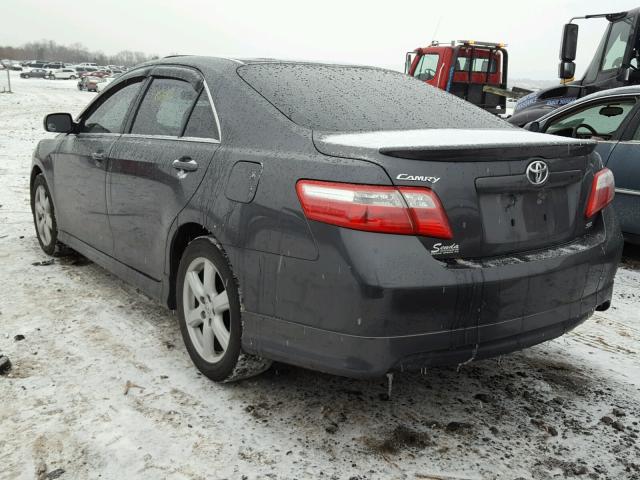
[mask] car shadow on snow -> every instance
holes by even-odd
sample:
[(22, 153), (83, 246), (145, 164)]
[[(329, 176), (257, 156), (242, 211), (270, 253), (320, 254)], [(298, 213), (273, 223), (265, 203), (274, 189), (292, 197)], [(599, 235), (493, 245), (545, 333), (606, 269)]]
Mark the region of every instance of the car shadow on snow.
[(622, 257), (621, 261), (621, 265), (630, 268), (637, 270), (640, 269), (640, 245), (636, 245), (628, 243), (625, 243)]
[[(561, 471), (565, 476), (589, 472), (607, 473), (607, 451), (616, 456), (628, 450), (628, 458), (633, 458), (634, 431), (620, 431), (610, 425), (619, 419), (611, 412), (615, 405), (621, 405), (620, 391), (612, 386), (610, 379), (600, 378), (596, 372), (563, 356), (562, 345), (555, 341), (553, 346), (540, 346), (497, 359), (480, 361), (457, 368), (430, 368), (423, 373), (399, 373), (395, 375), (391, 399), (387, 399), (387, 380), (357, 380), (318, 373), (277, 363), (260, 377), (229, 386), (244, 405), (244, 411), (265, 429), (284, 430), (293, 438), (298, 438), (309, 452), (322, 452), (340, 460), (358, 454), (379, 456), (394, 466), (401, 459), (418, 461), (428, 454), (442, 465), (458, 466), (462, 454), (501, 465), (509, 471), (535, 472), (543, 476), (552, 471)], [(638, 415), (638, 401), (631, 396), (625, 400), (625, 405)], [(609, 415), (612, 422), (602, 421), (599, 412)], [(624, 419), (631, 426), (631, 414)]]

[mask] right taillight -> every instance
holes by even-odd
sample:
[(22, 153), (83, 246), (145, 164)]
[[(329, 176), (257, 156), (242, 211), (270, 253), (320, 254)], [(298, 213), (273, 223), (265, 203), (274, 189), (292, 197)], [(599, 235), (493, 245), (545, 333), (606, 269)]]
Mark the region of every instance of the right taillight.
[(311, 180), (300, 180), (295, 187), (305, 215), (308, 219), (352, 229), (384, 233), (427, 236), (448, 239), (453, 238), (446, 214), (435, 192), (425, 188), (352, 184)]
[(615, 192), (615, 185), (613, 173), (608, 168), (604, 168), (597, 172), (594, 176), (585, 212), (585, 217), (590, 218), (600, 211), (612, 202)]

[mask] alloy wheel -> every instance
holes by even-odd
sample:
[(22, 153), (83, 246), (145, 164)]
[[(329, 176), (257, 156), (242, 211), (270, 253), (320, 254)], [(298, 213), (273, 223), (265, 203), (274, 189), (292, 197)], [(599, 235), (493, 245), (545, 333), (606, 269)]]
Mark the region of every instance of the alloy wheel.
[(36, 190), (34, 208), (35, 206), (35, 216), (38, 233), (42, 241), (46, 245), (50, 245), (52, 240), (52, 234), (53, 224), (51, 208), (51, 202), (44, 186), (43, 185), (39, 185)]
[(190, 338), (197, 352), (203, 360), (212, 363), (217, 363), (222, 359), (229, 345), (231, 335), (230, 328), (230, 310), (228, 294), (222, 276), (211, 261), (203, 257), (197, 257), (189, 265), (185, 274), (183, 290), (183, 304), (184, 318)]

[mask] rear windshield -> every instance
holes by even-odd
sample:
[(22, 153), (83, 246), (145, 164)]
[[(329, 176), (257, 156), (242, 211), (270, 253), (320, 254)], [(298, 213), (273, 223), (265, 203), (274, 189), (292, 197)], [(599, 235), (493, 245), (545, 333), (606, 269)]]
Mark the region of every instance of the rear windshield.
[(512, 128), (509, 124), (471, 104), (418, 80), (397, 72), (365, 67), (301, 64), (273, 63), (246, 65), (238, 68), (239, 75), (293, 122), (311, 129), (325, 131), (360, 131), (447, 128)]

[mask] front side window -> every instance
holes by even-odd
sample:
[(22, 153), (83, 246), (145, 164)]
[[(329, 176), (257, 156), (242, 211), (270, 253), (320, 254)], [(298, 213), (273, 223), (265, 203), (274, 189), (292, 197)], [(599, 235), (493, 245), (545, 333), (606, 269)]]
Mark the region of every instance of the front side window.
[(190, 83), (181, 80), (164, 78), (155, 78), (152, 83), (139, 107), (131, 132), (132, 134), (174, 136), (179, 136), (198, 94)]
[(215, 139), (219, 139), (219, 134), (217, 130), (217, 125), (209, 100), (208, 96), (204, 90), (200, 94), (191, 114), (185, 129), (183, 136), (188, 137)]
[[(88, 133), (121, 133), (125, 118), (129, 108), (134, 101), (138, 93), (143, 79), (139, 79), (131, 83), (112, 94), (95, 109), (83, 120), (82, 125), (81, 132)], [(85, 82), (90, 79), (85, 78)]]
[(635, 104), (635, 100), (631, 99), (624, 99), (624, 100), (601, 102), (582, 107), (561, 118), (552, 121), (546, 129), (546, 133), (578, 138), (596, 138), (604, 140), (610, 140), (631, 112)]
[(628, 44), (632, 26), (630, 20), (623, 20), (612, 24), (609, 38), (605, 47), (603, 60), (601, 70), (606, 70), (615, 69), (621, 67), (623, 62), (625, 52)]
[(420, 59), (416, 68), (414, 72), (414, 77), (420, 80), (425, 81), (429, 80), (435, 77), (439, 60), (439, 54), (424, 54)]

